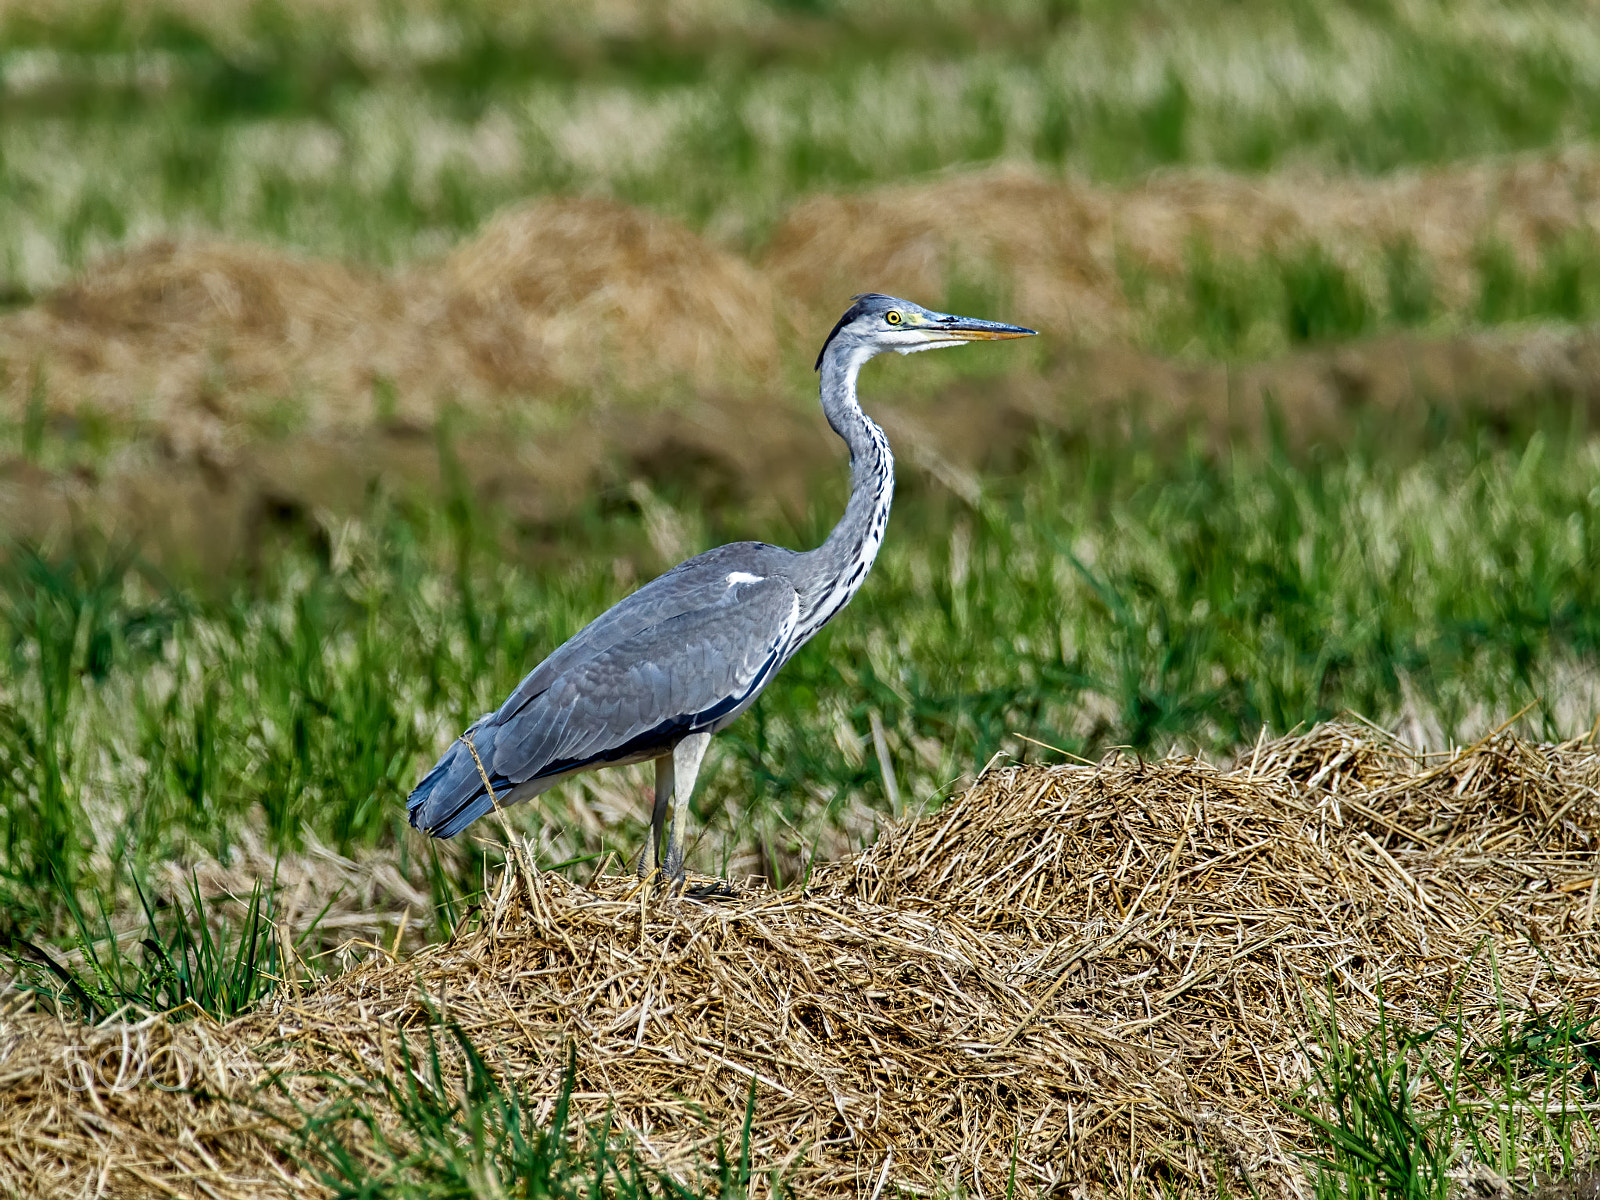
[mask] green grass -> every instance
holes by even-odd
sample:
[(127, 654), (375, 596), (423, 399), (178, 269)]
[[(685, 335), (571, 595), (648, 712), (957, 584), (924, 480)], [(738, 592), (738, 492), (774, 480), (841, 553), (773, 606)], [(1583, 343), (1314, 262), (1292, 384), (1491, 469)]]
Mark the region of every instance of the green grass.
[[(1092, 445), (1042, 444), (1016, 477), (993, 480), (975, 508), (940, 492), (904, 489), (879, 566), (855, 605), (790, 663), (754, 708), (716, 742), (698, 801), (706, 869), (753, 845), (786, 877), (819, 845), (836, 854), (870, 836), (872, 814), (888, 807), (868, 728), (878, 714), (902, 789), (912, 806), (933, 802), (999, 751), (1035, 753), (1016, 734), (1092, 758), (1114, 745), (1154, 754), (1176, 745), (1222, 755), (1257, 738), (1353, 709), (1383, 722), (1409, 717), (1433, 743), (1470, 737), (1532, 703), (1523, 727), (1545, 737), (1581, 733), (1594, 717), (1600, 626), (1600, 499), (1595, 445), (1578, 428), (1555, 424), (1506, 439), (1488, 430), (1447, 431), (1414, 457), (1388, 452), (1377, 428), (1341, 457), (1270, 450), (1224, 455), (1108, 436)], [(408, 863), (425, 848), (404, 828), (404, 796), (451, 736), (502, 699), (526, 670), (634, 584), (669, 564), (650, 549), (644, 517), (629, 504), (594, 507), (529, 545), (507, 521), (464, 504), (404, 511), (378, 500), (365, 519), (268, 546), (253, 579), (183, 585), (140, 570), (131, 554), (46, 558), (15, 552), (1, 569), (0, 760), (9, 799), (0, 811), (0, 887), (20, 932), (61, 929), (61, 889), (107, 882), (110, 863), (149, 864), (198, 853), (225, 860), (244, 828), (291, 849), (309, 834), (340, 851), (395, 845)], [(834, 479), (804, 523), (756, 522), (664, 497), (695, 548), (750, 535), (801, 547), (819, 541), (844, 499)], [(542, 833), (548, 863), (635, 845), (637, 825), (585, 836), (561, 813), (582, 793), (567, 787), (518, 819)], [(621, 811), (644, 814), (627, 772), (594, 777)], [(458, 891), (479, 871), (452, 859)]]
[(1314, 1042), (1307, 1050), (1313, 1078), (1299, 1096), (1284, 1106), (1307, 1121), (1323, 1147), (1311, 1160), (1318, 1200), (1446, 1200), (1461, 1187), (1451, 1173), (1472, 1162), (1507, 1180), (1565, 1178), (1589, 1166), (1586, 1147), (1593, 1147), (1596, 1131), (1588, 1107), (1596, 1101), (1600, 1042), (1593, 1031), (1595, 1019), (1579, 1020), (1571, 1008), (1547, 1015), (1500, 1007), (1498, 1036), (1488, 1042), (1468, 1031), (1467, 1014), (1456, 1010), (1421, 1028), (1411, 1028), (1390, 1013), (1380, 993), (1379, 1022), (1360, 1033), (1347, 1029), (1331, 989), (1324, 1009), (1307, 1001)]
[(1567, 322), (1590, 321), (1600, 315), (1600, 241), (1591, 233), (1574, 233), (1547, 241), (1533, 262), (1522, 263), (1505, 244), (1483, 243), (1473, 256), (1473, 293), (1453, 310), (1433, 287), (1433, 265), (1413, 244), (1404, 242), (1379, 248), (1365, 260), (1334, 257), (1324, 246), (1312, 241), (1288, 251), (1250, 256), (1223, 253), (1204, 243), (1192, 244), (1181, 272), (1159, 277), (1145, 268), (1124, 263), (1123, 284), (1133, 308), (1144, 315), (1143, 340), (1154, 349), (1174, 355), (1239, 360), (1261, 359), (1306, 346), (1335, 344), (1378, 332), (1420, 328), (1440, 332), (1526, 321)]
[[(735, 1200), (752, 1192), (750, 1134), (756, 1096), (752, 1085), (739, 1147), (732, 1157), (721, 1146), (710, 1177), (687, 1189), (668, 1175), (642, 1166), (627, 1135), (613, 1133), (608, 1119), (597, 1128), (576, 1128), (568, 1115), (579, 1066), (573, 1051), (547, 1124), (534, 1118), (540, 1103), (495, 1072), (463, 1029), (450, 1025), (445, 1043), (430, 1028), (424, 1049), (414, 1048), (401, 1031), (398, 1072), (331, 1080), (333, 1098), (288, 1129), (302, 1161), (333, 1196), (379, 1200), (434, 1200), (446, 1197), (547, 1198), (551, 1200), (636, 1200), (658, 1195), (667, 1200), (704, 1196)], [(765, 1181), (770, 1196), (784, 1195), (781, 1175)]]
[(127, 938), (107, 910), (105, 895), (117, 895), (114, 885), (96, 893), (97, 913), (88, 917), (74, 888), (62, 885), (56, 894), (69, 917), (76, 956), (64, 962), (49, 951), (12, 932), (0, 930), (0, 945), (20, 972), (20, 985), (39, 999), (86, 1022), (97, 1023), (117, 1013), (170, 1013), (180, 1019), (202, 1013), (222, 1021), (244, 1012), (273, 991), (283, 977), (285, 963), (275, 926), (276, 879), (256, 882), (247, 901), (242, 924), (234, 929), (215, 902), (208, 904), (196, 879), (191, 875), (187, 908), (181, 896), (169, 904), (153, 899), (145, 886), (132, 882), (146, 926), (136, 956), (122, 945)]
[(108, 247), (170, 231), (207, 230), (386, 265), (439, 251), (507, 201), (554, 191), (602, 192), (668, 212), (745, 250), (758, 246), (782, 211), (807, 192), (874, 185), (953, 166), (1009, 160), (1118, 181), (1181, 163), (1259, 172), (1293, 164), (1363, 172), (1577, 142), (1600, 133), (1600, 49), (1586, 5), (1453, 5), (1071, 4), (1026, 0), (1003, 6), (823, 3), (818, 14), (748, 0), (672, 27), (644, 16), (611, 27), (582, 10), (477, 3), (397, 6), (367, 17), (269, 5), (220, 7), (209, 21), (175, 12), (137, 18), (116, 4), (62, 9), (50, 20), (14, 15), (0, 26), (0, 277), (13, 301), (38, 293)]
[[(531, 196), (573, 192), (614, 196), (679, 218), (740, 252), (756, 254), (790, 206), (817, 191), (865, 188), (945, 170), (1005, 161), (1120, 183), (1168, 166), (1373, 172), (1584, 142), (1600, 135), (1600, 43), (1585, 5), (1178, 5), (1017, 0), (1000, 8), (827, 2), (811, 7), (734, 0), (703, 16), (665, 24), (640, 11), (610, 23), (585, 10), (443, 1), (389, 6), (378, 16), (273, 3), (140, 13), (112, 3), (0, 19), (0, 306), (24, 305), (107, 251), (158, 237), (211, 233), (386, 267), (436, 255), (473, 233), (495, 209)], [(1198, 244), (1170, 278), (1130, 264), (1123, 279), (1135, 338), (1156, 351), (1240, 360), (1401, 327), (1447, 331), (1525, 319), (1581, 321), (1600, 315), (1600, 253), (1592, 229), (1550, 235), (1528, 264), (1492, 240), (1478, 248), (1472, 296), (1434, 287), (1435, 265), (1412, 243), (1334, 252), (1315, 241), (1256, 257)], [(931, 302), (960, 310), (967, 291), (957, 282)]]

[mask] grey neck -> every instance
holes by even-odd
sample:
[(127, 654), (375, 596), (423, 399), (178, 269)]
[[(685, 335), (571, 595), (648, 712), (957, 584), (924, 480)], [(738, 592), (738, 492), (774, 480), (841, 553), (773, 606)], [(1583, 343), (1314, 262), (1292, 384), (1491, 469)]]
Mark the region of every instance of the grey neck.
[(821, 546), (801, 555), (796, 581), (800, 587), (802, 608), (795, 646), (811, 636), (846, 605), (860, 587), (881, 546), (893, 497), (893, 457), (884, 431), (864, 414), (856, 398), (856, 380), (862, 366), (874, 355), (868, 348), (836, 338), (822, 357), (820, 389), (821, 405), (831, 427), (850, 447), (851, 491), (844, 515)]

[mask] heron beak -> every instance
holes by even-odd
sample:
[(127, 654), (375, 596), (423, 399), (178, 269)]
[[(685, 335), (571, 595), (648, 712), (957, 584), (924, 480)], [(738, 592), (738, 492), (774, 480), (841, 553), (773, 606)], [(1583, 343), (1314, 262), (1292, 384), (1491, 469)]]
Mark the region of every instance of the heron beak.
[(923, 327), (924, 331), (938, 336), (940, 340), (958, 341), (1005, 340), (1037, 335), (1037, 331), (1029, 328), (992, 321), (962, 317), (950, 314), (940, 314), (931, 322)]

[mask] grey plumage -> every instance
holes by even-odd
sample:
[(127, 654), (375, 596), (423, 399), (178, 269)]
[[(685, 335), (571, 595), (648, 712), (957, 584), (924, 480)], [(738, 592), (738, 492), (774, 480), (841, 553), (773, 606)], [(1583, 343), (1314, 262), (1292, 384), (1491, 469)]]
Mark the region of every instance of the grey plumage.
[[(1032, 330), (932, 312), (889, 296), (859, 296), (830, 334), (818, 358), (824, 414), (851, 451), (851, 493), (845, 514), (822, 546), (803, 553), (752, 541), (721, 546), (680, 564), (602, 614), (531, 671), (498, 710), (483, 717), (455, 742), (408, 798), (409, 821), (437, 837), (451, 837), (495, 807), (530, 798), (577, 771), (654, 759), (658, 782), (650, 845), (639, 861), (640, 875), (646, 874), (650, 857), (672, 877), (682, 879), (683, 819), (706, 740), (741, 715), (790, 656), (854, 597), (881, 546), (893, 495), (893, 461), (887, 439), (856, 403), (855, 382), (862, 364), (889, 349), (903, 354), (971, 340), (1028, 336)], [(668, 799), (676, 806), (670, 846), (662, 844)]]

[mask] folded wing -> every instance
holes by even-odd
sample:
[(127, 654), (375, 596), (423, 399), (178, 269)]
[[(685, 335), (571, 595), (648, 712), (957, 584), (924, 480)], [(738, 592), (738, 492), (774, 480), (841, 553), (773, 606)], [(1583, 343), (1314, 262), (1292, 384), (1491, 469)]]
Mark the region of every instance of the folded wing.
[(719, 730), (749, 705), (788, 655), (798, 616), (799, 596), (790, 581), (733, 572), (724, 577), (720, 594), (697, 589), (697, 596), (717, 595), (715, 602), (669, 615), (618, 640), (586, 650), (582, 633), (561, 649), (559, 671), (546, 670), (556, 656), (535, 670), (506, 704), (468, 730), (478, 762), (462, 740), (455, 743), (412, 794), (408, 806), (411, 823), (438, 836), (450, 837), (493, 807), (482, 780), (485, 773), (502, 801), (514, 790), (574, 771), (655, 757), (692, 732)]

